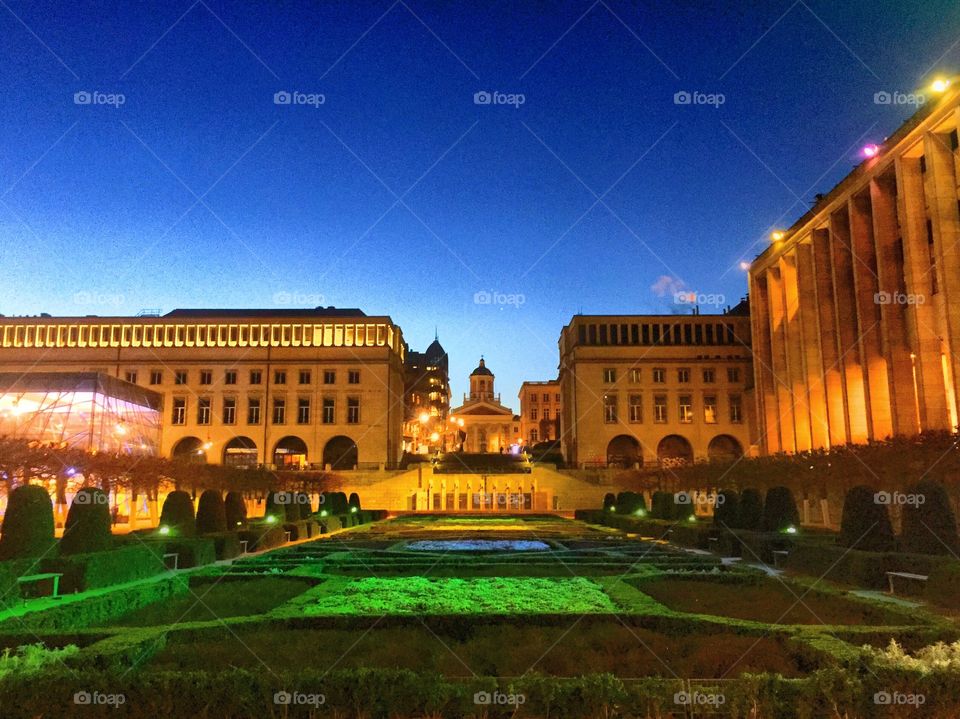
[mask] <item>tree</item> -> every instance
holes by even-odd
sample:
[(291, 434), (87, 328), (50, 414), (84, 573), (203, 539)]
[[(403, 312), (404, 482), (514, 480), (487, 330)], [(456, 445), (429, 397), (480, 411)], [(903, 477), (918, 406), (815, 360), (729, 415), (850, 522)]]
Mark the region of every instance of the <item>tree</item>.
[(246, 510), (246, 505), (242, 493), (237, 491), (229, 491), (226, 495), (224, 503), (226, 527), (231, 530), (246, 524), (247, 515)]
[(603, 511), (610, 511), (616, 507), (616, 496), (612, 493), (605, 493), (603, 500)]
[(895, 539), (886, 504), (878, 500), (878, 495), (869, 486), (859, 485), (848, 490), (845, 496), (842, 512), (840, 534), (837, 544), (859, 550), (881, 552), (892, 551), (895, 547)]
[(64, 533), (59, 544), (59, 553), (65, 555), (109, 550), (112, 546), (111, 519), (108, 495), (98, 488), (84, 487), (75, 494), (66, 518)]
[(932, 480), (923, 480), (909, 488), (906, 494), (902, 518), (901, 549), (907, 552), (929, 554), (956, 554), (958, 547), (957, 523), (946, 490), (940, 482)]
[(7, 508), (0, 531), (0, 558), (9, 559), (40, 557), (48, 552), (54, 543), (54, 524), (52, 503), (48, 492), (41, 486), (28, 484), (19, 486), (10, 493)]
[(740, 496), (735, 490), (727, 489), (720, 491), (717, 495), (713, 518), (714, 523), (726, 527), (735, 528), (739, 525), (740, 505)]
[(784, 486), (779, 486), (768, 489), (765, 500), (760, 530), (768, 532), (782, 532), (791, 527), (795, 529), (800, 525), (799, 513), (791, 490)]
[(272, 521), (281, 522), (287, 521), (288, 509), (289, 503), (287, 500), (289, 493), (279, 492), (270, 492), (267, 496), (264, 514), (264, 518), (274, 517)]
[(165, 528), (182, 536), (193, 536), (195, 532), (195, 522), (193, 501), (187, 492), (179, 490), (168, 493), (161, 510), (160, 522), (161, 532)]
[(676, 513), (673, 493), (662, 491), (655, 491), (652, 497), (651, 504), (651, 514), (654, 518), (661, 519), (671, 519), (675, 518)]
[(225, 506), (219, 490), (208, 489), (201, 494), (198, 504), (196, 516), (196, 531), (201, 534), (225, 532), (227, 528)]
[(757, 489), (747, 488), (740, 495), (738, 529), (755, 530), (761, 526), (764, 505), (762, 496)]
[(360, 511), (361, 507), (359, 495), (355, 492), (350, 494), (348, 501), (348, 504), (352, 511)]

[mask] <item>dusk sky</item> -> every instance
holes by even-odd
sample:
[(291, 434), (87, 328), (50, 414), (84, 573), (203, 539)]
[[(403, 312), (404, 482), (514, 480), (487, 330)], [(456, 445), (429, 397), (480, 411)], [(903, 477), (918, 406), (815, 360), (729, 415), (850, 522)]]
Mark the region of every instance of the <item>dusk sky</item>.
[(76, 3), (0, 1), (0, 128), (0, 314), (134, 314), (144, 308), (339, 306), (392, 316), (416, 351), (432, 341), (435, 325), (449, 354), (455, 405), (481, 352), (497, 376), (499, 392), (516, 410), (519, 382), (556, 377), (558, 334), (574, 313), (687, 313), (674, 299), (676, 289), (723, 297), (713, 312), (738, 302), (747, 287), (740, 263), (759, 254), (772, 228), (788, 226), (855, 165), (863, 144), (880, 142), (917, 108), (910, 96), (939, 74), (960, 69), (960, 4), (946, 0), (916, 3), (779, 0), (728, 4), (702, 2), (436, 3), (419, 0), (325, 3), (223, 1)]

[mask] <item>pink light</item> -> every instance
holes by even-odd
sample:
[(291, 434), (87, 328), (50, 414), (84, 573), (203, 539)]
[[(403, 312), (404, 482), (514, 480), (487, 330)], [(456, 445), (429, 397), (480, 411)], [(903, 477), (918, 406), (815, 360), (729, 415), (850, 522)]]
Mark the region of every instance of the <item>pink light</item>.
[(868, 144), (862, 148), (862, 155), (866, 158), (872, 158), (878, 155), (880, 151), (880, 147), (875, 144)]

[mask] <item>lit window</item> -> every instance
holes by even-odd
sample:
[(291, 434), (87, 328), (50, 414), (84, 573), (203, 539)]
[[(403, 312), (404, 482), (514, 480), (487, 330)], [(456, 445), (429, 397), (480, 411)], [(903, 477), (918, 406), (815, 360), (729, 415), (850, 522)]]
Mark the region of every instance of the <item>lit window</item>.
[(173, 425), (181, 425), (185, 424), (186, 410), (186, 398), (179, 397), (173, 399), (172, 416), (171, 421)]
[(629, 397), (629, 421), (632, 423), (642, 423), (643, 421), (642, 395), (638, 394), (631, 394)]
[(256, 425), (260, 424), (261, 403), (259, 398), (248, 398), (248, 404), (247, 423), (250, 425)]
[(641, 382), (641, 369), (637, 368), (631, 368), (630, 371), (630, 383), (637, 383)]
[(226, 425), (233, 425), (236, 421), (236, 399), (232, 397), (224, 397), (222, 421)]
[(667, 399), (666, 395), (654, 395), (654, 423), (666, 423), (668, 420), (668, 416)]
[(332, 398), (324, 398), (322, 406), (322, 420), (323, 424), (335, 424), (335, 400)]
[(616, 382), (616, 368), (603, 368), (603, 382), (607, 384), (612, 384)]
[(713, 424), (717, 423), (717, 399), (716, 395), (705, 395), (703, 400), (704, 404), (704, 423)]
[(211, 420), (211, 399), (206, 397), (204, 398), (199, 398), (197, 406), (197, 425), (209, 425)]
[(359, 398), (354, 397), (348, 398), (347, 405), (347, 424), (358, 424), (360, 421), (360, 402)]
[(298, 398), (297, 419), (297, 424), (309, 424), (310, 420), (310, 398)]
[(654, 368), (652, 371), (652, 382), (661, 384), (666, 382), (666, 370), (662, 368)]
[(734, 394), (729, 396), (729, 410), (730, 422), (736, 424), (742, 423), (742, 402), (740, 394)]
[(604, 423), (617, 423), (617, 395), (613, 394), (605, 394), (603, 398), (603, 403)]
[(285, 424), (285, 400), (281, 398), (274, 398), (273, 404), (272, 424), (279, 425)]
[(679, 395), (678, 400), (679, 422), (684, 423), (693, 423), (692, 397), (689, 395)]

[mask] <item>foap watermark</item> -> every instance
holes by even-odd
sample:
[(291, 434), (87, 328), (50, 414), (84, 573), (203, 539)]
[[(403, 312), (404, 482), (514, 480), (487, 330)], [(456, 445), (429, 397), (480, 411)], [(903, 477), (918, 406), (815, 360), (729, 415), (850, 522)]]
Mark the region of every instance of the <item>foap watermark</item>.
[(105, 105), (117, 108), (126, 103), (125, 95), (121, 93), (109, 93), (95, 90), (91, 91), (82, 90), (74, 93), (73, 100), (75, 105)]
[(326, 102), (325, 94), (319, 93), (306, 93), (298, 91), (288, 91), (282, 90), (274, 93), (273, 102), (276, 105), (300, 105), (318, 108)]
[(124, 304), (124, 296), (120, 294), (86, 291), (77, 291), (73, 296), (74, 303), (78, 305), (97, 305), (118, 306)]
[(496, 690), (492, 692), (484, 691), (479, 691), (474, 694), (474, 704), (486, 706), (492, 705), (497, 706), (518, 706), (525, 703), (527, 697), (523, 694), (504, 693)]
[(917, 493), (902, 493), (898, 491), (891, 492), (881, 491), (874, 494), (874, 501), (876, 504), (892, 506), (912, 506), (916, 507), (925, 503), (925, 495)]
[(695, 505), (721, 506), (725, 501), (725, 495), (716, 493), (693, 493), (682, 491), (674, 493), (674, 503), (680, 505)]
[(308, 495), (300, 493), (285, 491), (274, 493), (276, 503), (280, 505), (292, 505), (299, 504), (309, 506), (311, 502)]
[(717, 293), (702, 293), (683, 290), (674, 292), (673, 297), (675, 304), (682, 305), (690, 305), (720, 307), (724, 306), (726, 303), (725, 295)]
[(505, 93), (497, 91), (479, 91), (474, 93), (473, 100), (475, 105), (507, 105), (512, 106), (517, 109), (526, 102), (525, 94), (519, 93)]
[(895, 90), (893, 91), (879, 91), (875, 93), (873, 98), (874, 104), (881, 105), (898, 105), (919, 106), (925, 104), (927, 97), (922, 93), (915, 92), (907, 93)]
[(495, 291), (480, 290), (474, 293), (473, 298), (474, 304), (481, 305), (508, 306), (512, 306), (518, 309), (525, 304), (526, 300), (525, 295), (520, 293), (506, 293)]
[(703, 105), (712, 106), (716, 109), (725, 103), (725, 95), (721, 93), (707, 93), (699, 91), (690, 91), (682, 90), (674, 93), (673, 100), (675, 105)]
[(95, 504), (105, 505), (109, 503), (109, 497), (104, 492), (85, 492), (81, 491), (74, 496), (73, 503), (80, 505)]
[(919, 694), (907, 693), (896, 691), (891, 692), (885, 691), (881, 691), (874, 694), (873, 698), (875, 705), (892, 706), (910, 706), (919, 707), (925, 703), (925, 694)]
[(683, 706), (702, 706), (715, 707), (722, 706), (725, 702), (725, 696), (721, 693), (702, 692), (694, 690), (695, 691), (682, 691), (674, 694), (674, 703)]
[(108, 693), (97, 691), (80, 690), (73, 694), (73, 700), (74, 704), (82, 706), (110, 706), (114, 708), (118, 708), (126, 702), (126, 698), (124, 694), (120, 693)]
[(273, 294), (272, 300), (274, 305), (289, 306), (311, 306), (315, 307), (325, 304), (326, 300), (324, 294), (282, 291), (278, 291)]
[(307, 693), (296, 691), (291, 692), (286, 690), (282, 690), (275, 693), (273, 698), (275, 705), (288, 706), (309, 706), (318, 707), (325, 704), (325, 695), (318, 693)]
[(880, 305), (888, 305), (892, 304), (901, 305), (921, 305), (925, 303), (926, 299), (925, 295), (916, 293), (906, 293), (898, 291), (893, 292), (881, 291), (874, 294), (874, 303)]

